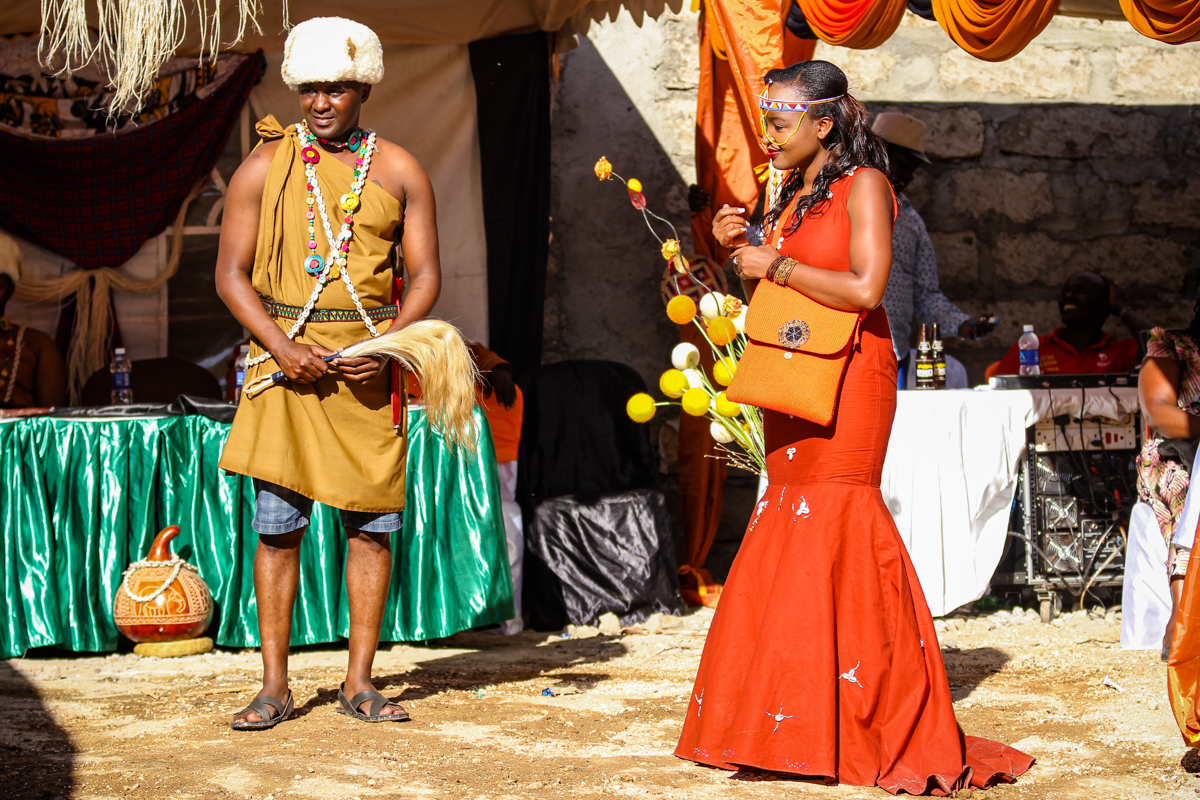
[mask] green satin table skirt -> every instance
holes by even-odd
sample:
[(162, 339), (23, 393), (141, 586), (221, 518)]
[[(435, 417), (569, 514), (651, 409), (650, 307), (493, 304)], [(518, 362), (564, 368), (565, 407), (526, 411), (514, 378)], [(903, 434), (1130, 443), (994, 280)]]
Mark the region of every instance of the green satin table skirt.
[[(0, 423), (0, 657), (18, 657), (30, 648), (53, 646), (84, 652), (112, 651), (119, 644), (111, 607), (127, 564), (144, 556), (156, 532), (171, 524), (182, 527), (172, 547), (197, 568), (213, 593), (216, 611), (207, 635), (225, 647), (251, 647), (259, 645), (252, 566), (258, 536), (251, 528), (255, 500), (249, 478), (224, 475), (216, 466), (230, 426), (199, 416), (95, 420), (39, 418)], [(394, 568), (381, 636), (382, 641), (419, 641), (504, 621), (514, 615), (499, 483), (490, 431), (480, 408), (475, 413), (480, 435), (477, 458), (446, 450), (441, 436), (429, 429), (423, 409), (409, 409), (409, 455), (404, 530), (393, 534)], [(335, 642), (347, 637), (349, 620), (344, 578), (346, 540), (336, 511), (316, 503), (301, 550), (301, 574), (292, 635), (294, 645)]]

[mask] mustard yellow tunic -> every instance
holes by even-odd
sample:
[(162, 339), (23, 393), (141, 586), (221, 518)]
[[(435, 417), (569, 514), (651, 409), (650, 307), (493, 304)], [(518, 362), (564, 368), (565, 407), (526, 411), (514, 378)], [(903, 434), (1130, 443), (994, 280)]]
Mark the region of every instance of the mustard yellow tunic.
[[(334, 508), (379, 513), (403, 510), (405, 498), (406, 440), (392, 425), (390, 382), (386, 374), (365, 385), (350, 382), (332, 371), (311, 384), (279, 383), (252, 397), (242, 397), (219, 464), (222, 469), (278, 484)], [(283, 130), (272, 116), (256, 126), (263, 139), (283, 139), (272, 161), (264, 188), (252, 284), (261, 296), (289, 306), (304, 307), (317, 280), (302, 268), (308, 251), (306, 179), (295, 125)], [(392, 304), (391, 246), (403, 213), (400, 202), (367, 177), (353, 224), (347, 267), (365, 310)], [(313, 308), (349, 311), (336, 321), (310, 322), (301, 328), (294, 341), (335, 350), (371, 336), (341, 279), (327, 283)], [(337, 202), (353, 182), (353, 169), (327, 154), (315, 167), (335, 236), (344, 217)], [(245, 383), (280, 370), (273, 358), (247, 369)], [(328, 261), (331, 253), (318, 215), (316, 252)], [(275, 321), (286, 333), (295, 320), (278, 316)], [(258, 341), (251, 341), (251, 358), (264, 352)], [(374, 322), (380, 334), (390, 326), (389, 319)]]

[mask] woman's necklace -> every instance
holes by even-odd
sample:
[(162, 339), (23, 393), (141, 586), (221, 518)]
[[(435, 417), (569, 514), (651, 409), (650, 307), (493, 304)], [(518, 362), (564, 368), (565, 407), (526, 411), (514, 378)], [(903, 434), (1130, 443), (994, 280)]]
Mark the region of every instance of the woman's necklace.
[[(354, 215), (361, 205), (361, 196), (369, 170), (372, 156), (376, 149), (376, 135), (374, 131), (367, 130), (365, 141), (361, 135), (364, 131), (356, 130), (344, 145), (356, 153), (353, 181), (349, 192), (341, 196), (338, 203), (345, 214), (339, 234), (334, 235), (316, 171), (321, 155), (315, 143), (327, 143), (313, 134), (304, 121), (296, 126), (297, 136), (302, 144), (301, 158), (305, 165), (306, 187), (306, 204), (305, 217), (308, 229), (308, 254), (303, 261), (303, 269), (315, 278), (315, 284), (309, 299), (287, 334), (288, 339), (293, 339), (303, 325), (328, 281), (341, 278), (363, 321), (372, 337), (378, 336), (378, 332), (363, 306), (351, 279), (347, 265)], [(329, 247), (329, 258), (325, 259), (317, 253), (316, 222), (318, 214), (325, 231)], [(256, 365), (272, 357), (265, 349), (263, 354), (247, 361), (247, 366)]]
[(25, 330), (25, 326), (11, 324), (6, 318), (0, 317), (0, 334), (4, 335), (4, 346), (0, 353), (0, 381), (6, 381), (2, 402), (6, 404), (10, 403), (17, 381), (17, 374), (20, 366)]

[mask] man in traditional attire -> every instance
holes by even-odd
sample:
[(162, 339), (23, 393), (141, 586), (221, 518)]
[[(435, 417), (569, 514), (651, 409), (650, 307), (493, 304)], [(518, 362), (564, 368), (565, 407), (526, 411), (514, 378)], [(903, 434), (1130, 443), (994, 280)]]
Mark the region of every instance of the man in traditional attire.
[(20, 279), (21, 253), (16, 241), (0, 231), (0, 409), (43, 408), (63, 405), (66, 397), (66, 377), (62, 359), (52, 339), (43, 332), (12, 322), (5, 317), (6, 307)]
[[(392, 406), (404, 393), (380, 358), (327, 358), (355, 342), (426, 317), (438, 297), (441, 282), (433, 191), (425, 172), (409, 152), (359, 128), (360, 107), (383, 76), (382, 48), (376, 35), (364, 25), (340, 18), (315, 18), (295, 26), (285, 42), (282, 79), (299, 94), (304, 120), (283, 130), (270, 116), (256, 126), (265, 142), (236, 171), (228, 190), (216, 271), (217, 288), (226, 304), (253, 336), (246, 382), (281, 370), (284, 381), (241, 401), (219, 466), (253, 478), (257, 499), (253, 528), (260, 534), (254, 573), (264, 673), (263, 689), (233, 720), (234, 729), (269, 727), (287, 718), (294, 707), (286, 672), (292, 616), (299, 579), (299, 549), (314, 499), (339, 510), (348, 540), (346, 575), (350, 622), (348, 670), (339, 697), (343, 714), (368, 721), (399, 721), (409, 714), (374, 689), (370, 676), (392, 570), (391, 533), (401, 529), (405, 494), (406, 441)], [(395, 306), (392, 257), (394, 238), (402, 248), (410, 282), (402, 311)]]

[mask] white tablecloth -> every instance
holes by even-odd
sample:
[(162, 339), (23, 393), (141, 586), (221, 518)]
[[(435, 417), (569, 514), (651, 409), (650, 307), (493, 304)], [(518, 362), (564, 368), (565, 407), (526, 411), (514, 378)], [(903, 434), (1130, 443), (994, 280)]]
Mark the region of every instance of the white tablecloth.
[(901, 392), (882, 478), (882, 492), (913, 561), (932, 613), (939, 617), (984, 595), (1003, 551), (1020, 461), (1025, 452), (1026, 428), (1047, 417), (1063, 413), (1078, 415), (1082, 405), (1086, 415), (1117, 419), (1137, 408), (1137, 388), (1087, 389), (1042, 390)]

